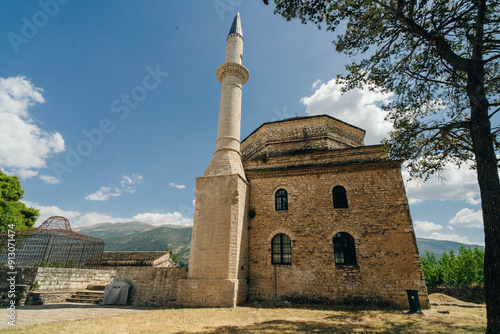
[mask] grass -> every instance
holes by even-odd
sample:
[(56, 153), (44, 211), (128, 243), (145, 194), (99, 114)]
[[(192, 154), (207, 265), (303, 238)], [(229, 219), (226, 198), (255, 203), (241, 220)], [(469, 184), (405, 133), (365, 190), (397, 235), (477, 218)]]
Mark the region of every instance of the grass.
[[(47, 323), (23, 327), (1, 332), (18, 333), (69, 333), (73, 334), (86, 333), (206, 333), (317, 333), (455, 333), (484, 333), (486, 328), (486, 316), (485, 309), (467, 308), (452, 306), (436, 306), (429, 310), (425, 310), (423, 315), (409, 314), (405, 311), (378, 309), (367, 310), (356, 308), (318, 306), (268, 307), (243, 306), (234, 308), (201, 308), (197, 309), (177, 308), (157, 309), (105, 317)], [(449, 310), (450, 314), (441, 314), (436, 311), (444, 309)]]

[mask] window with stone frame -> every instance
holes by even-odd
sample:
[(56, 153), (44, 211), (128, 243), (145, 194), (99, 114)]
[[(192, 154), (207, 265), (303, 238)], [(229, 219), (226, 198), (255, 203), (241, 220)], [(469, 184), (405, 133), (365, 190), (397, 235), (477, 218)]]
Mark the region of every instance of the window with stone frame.
[(278, 234), (273, 237), (271, 246), (272, 250), (272, 264), (283, 265), (291, 265), (292, 261), (292, 255), (291, 248), (292, 250), (291, 239), (285, 234)]
[(354, 238), (349, 234), (345, 232), (339, 232), (333, 237), (334, 259), (336, 265), (357, 265), (355, 246)]
[(346, 192), (345, 188), (341, 186), (337, 186), (333, 188), (333, 200), (334, 208), (348, 208), (348, 204)]
[(286, 190), (284, 189), (278, 189), (280, 190), (276, 191), (275, 198), (275, 208), (277, 211), (282, 210), (288, 210), (288, 195)]

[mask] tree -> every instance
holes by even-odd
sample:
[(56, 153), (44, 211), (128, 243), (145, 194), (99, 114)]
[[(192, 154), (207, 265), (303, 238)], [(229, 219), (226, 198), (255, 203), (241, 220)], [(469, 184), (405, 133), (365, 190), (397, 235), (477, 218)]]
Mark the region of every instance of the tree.
[(421, 256), (422, 267), (427, 287), (437, 287), (443, 285), (443, 275), (440, 264), (439, 259), (437, 259), (433, 253), (429, 253), (426, 249), (426, 256)]
[(14, 225), (16, 230), (20, 230), (33, 227), (39, 215), (39, 211), (34, 208), (29, 208), (19, 200), (23, 197), (24, 192), (21, 187), (21, 184), (17, 176), (8, 176), (0, 170), (0, 231), (8, 231), (10, 225)]
[(367, 84), (382, 90), (396, 93), (393, 101), (384, 107), (388, 112), (387, 118), (392, 121), (394, 130), (385, 142), (391, 157), (407, 159), (410, 175), (424, 178), (443, 169), (446, 163), (452, 162), (458, 165), (471, 161), (477, 172), (483, 215), (485, 239), (485, 282), (488, 326), (487, 333), (500, 333), (500, 271), (500, 185), (498, 171), (500, 145), (498, 136), (500, 131), (498, 123), (500, 80), (500, 3), (494, 0), (275, 0), (276, 12), (287, 19), (298, 18), (304, 23), (311, 22), (332, 31), (345, 24), (345, 30), (335, 41), (336, 50), (345, 53), (354, 60), (347, 68), (349, 72), (344, 79), (349, 89)]
[(451, 287), (471, 287), (484, 285), (484, 273), (483, 269), (484, 255), (484, 251), (480, 249), (477, 246), (473, 249), (461, 245), (457, 256), (452, 249), (448, 253), (444, 252), (440, 258), (436, 258), (434, 254), (426, 251), (426, 255), (421, 257), (423, 270), (427, 286), (432, 287), (444, 286)]

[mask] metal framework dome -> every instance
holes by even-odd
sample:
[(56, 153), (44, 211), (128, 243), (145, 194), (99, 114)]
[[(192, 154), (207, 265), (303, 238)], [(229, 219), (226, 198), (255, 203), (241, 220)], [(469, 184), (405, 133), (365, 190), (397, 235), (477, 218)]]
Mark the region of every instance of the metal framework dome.
[(59, 216), (52, 216), (45, 220), (38, 228), (40, 230), (63, 230), (71, 232), (73, 232), (70, 225), (69, 221), (65, 217)]
[[(42, 266), (65, 267), (96, 267), (100, 262), (105, 244), (102, 239), (97, 238), (73, 232), (69, 222), (65, 217), (57, 216), (53, 216), (46, 220), (37, 228), (15, 231), (15, 262), (17, 267), (35, 267)], [(8, 247), (2, 247), (0, 255), (0, 262), (8, 264)], [(1, 245), (8, 245), (8, 233), (3, 231), (0, 235)]]

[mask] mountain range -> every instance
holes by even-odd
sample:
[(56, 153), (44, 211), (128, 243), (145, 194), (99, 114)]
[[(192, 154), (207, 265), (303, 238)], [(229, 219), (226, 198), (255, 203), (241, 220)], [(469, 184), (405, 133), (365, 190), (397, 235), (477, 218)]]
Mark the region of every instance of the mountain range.
[[(158, 227), (146, 223), (135, 221), (124, 223), (102, 223), (88, 226), (73, 228), (74, 232), (99, 238), (105, 241), (105, 251), (164, 251), (168, 249), (179, 255), (179, 259), (187, 263), (189, 259), (190, 244), (192, 229), (191, 227), (181, 227), (174, 225), (163, 225)], [(477, 245), (469, 245), (456, 242), (422, 238), (417, 238), (417, 244), (420, 255), (425, 255), (425, 251), (429, 251), (439, 257), (445, 252), (452, 250), (457, 253), (460, 246), (473, 247)], [(482, 245), (477, 247), (484, 248)]]
[(126, 223), (104, 223), (81, 227), (73, 228), (74, 232), (100, 238), (105, 241), (105, 251), (161, 251), (170, 250), (177, 254), (179, 259), (187, 263), (189, 259), (189, 255), (192, 227), (181, 227), (173, 225), (163, 225), (158, 227), (148, 224), (140, 222), (128, 222)]

